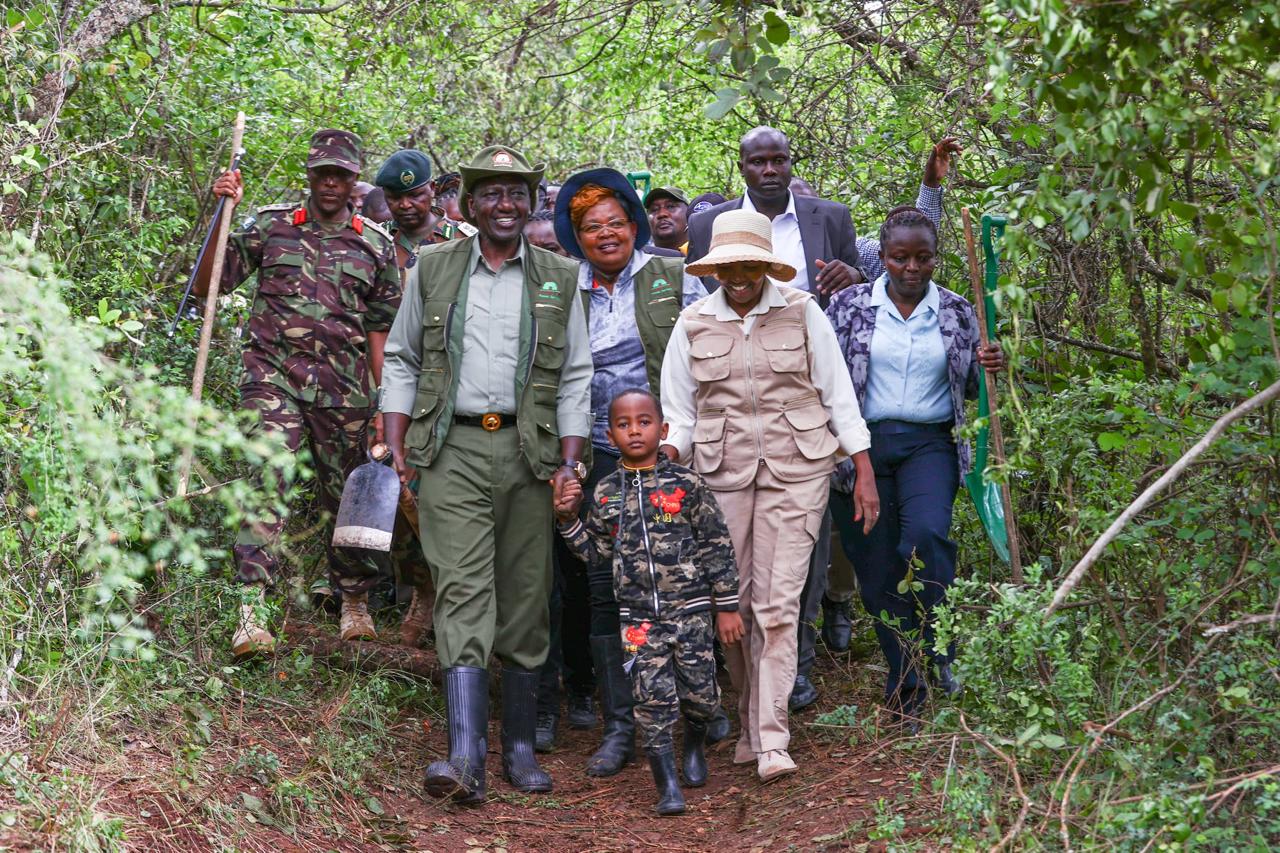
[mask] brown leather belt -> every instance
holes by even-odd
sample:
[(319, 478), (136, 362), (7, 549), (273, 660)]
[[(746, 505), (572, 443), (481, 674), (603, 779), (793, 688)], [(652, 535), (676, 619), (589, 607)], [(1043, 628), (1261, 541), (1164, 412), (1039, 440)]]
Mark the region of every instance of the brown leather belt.
[(517, 416), (495, 413), (487, 413), (479, 416), (463, 415), (455, 415), (453, 421), (457, 424), (469, 426), (478, 426), (488, 431), (493, 432), (505, 427), (517, 425)]

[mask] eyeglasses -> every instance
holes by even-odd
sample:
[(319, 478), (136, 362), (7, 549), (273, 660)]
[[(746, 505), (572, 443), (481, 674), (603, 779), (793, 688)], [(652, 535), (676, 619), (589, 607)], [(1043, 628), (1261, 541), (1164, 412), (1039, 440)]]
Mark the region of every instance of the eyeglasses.
[(613, 232), (622, 231), (630, 224), (629, 220), (614, 219), (604, 223), (592, 223), (584, 226), (579, 229), (581, 234), (592, 236), (599, 234), (603, 230), (608, 229)]

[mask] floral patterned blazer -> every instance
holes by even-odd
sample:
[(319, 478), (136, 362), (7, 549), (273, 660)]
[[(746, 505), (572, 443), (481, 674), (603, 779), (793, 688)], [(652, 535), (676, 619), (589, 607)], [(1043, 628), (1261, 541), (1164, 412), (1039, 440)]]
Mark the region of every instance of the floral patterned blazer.
[[(967, 299), (935, 283), (939, 294), (939, 327), (943, 337), (947, 360), (951, 401), (956, 428), (965, 424), (964, 401), (977, 398), (980, 377), (977, 353), (980, 339), (975, 310)], [(870, 304), (873, 284), (863, 283), (842, 290), (833, 296), (826, 312), (833, 326), (851, 376), (860, 406), (865, 402), (870, 360), (870, 347), (878, 310)], [(841, 492), (852, 493), (854, 471), (852, 463), (846, 458), (833, 475), (833, 487)], [(971, 467), (971, 452), (968, 442), (959, 442), (956, 449), (961, 480)]]

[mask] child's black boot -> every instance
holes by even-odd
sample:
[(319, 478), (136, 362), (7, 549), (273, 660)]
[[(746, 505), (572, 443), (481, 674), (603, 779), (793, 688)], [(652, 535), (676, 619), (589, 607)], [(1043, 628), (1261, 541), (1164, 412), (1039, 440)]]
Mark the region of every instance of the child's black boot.
[(675, 756), (671, 747), (667, 747), (664, 751), (649, 752), (649, 762), (654, 778), (658, 794), (656, 809), (657, 813), (662, 816), (680, 815), (685, 812), (686, 804), (677, 779)]
[(701, 787), (707, 783), (707, 767), (704, 750), (704, 745), (707, 738), (708, 726), (706, 721), (698, 721), (686, 716), (685, 721), (683, 753), (681, 770), (685, 784), (690, 787)]

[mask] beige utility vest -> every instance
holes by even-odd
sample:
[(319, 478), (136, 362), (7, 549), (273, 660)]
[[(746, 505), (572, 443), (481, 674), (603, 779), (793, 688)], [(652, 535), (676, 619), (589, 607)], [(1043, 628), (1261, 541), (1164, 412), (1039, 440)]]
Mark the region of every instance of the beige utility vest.
[(805, 304), (812, 296), (790, 287), (777, 287), (788, 304), (757, 315), (749, 334), (743, 334), (741, 322), (718, 320), (714, 314), (699, 313), (705, 299), (685, 309), (682, 315), (690, 344), (690, 370), (697, 384), (695, 393), (696, 421), (693, 430), (693, 467), (715, 490), (728, 491), (743, 488), (755, 478), (760, 465), (766, 465), (780, 481), (797, 482), (828, 475), (835, 469), (839, 444), (829, 425), (829, 416), (811, 379)]

